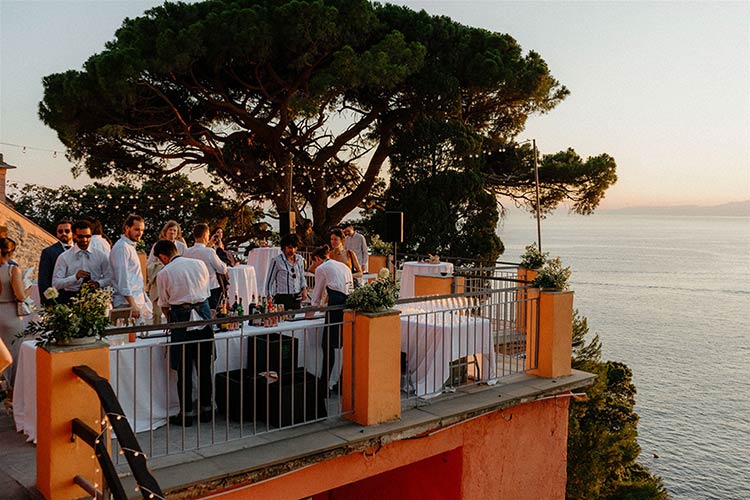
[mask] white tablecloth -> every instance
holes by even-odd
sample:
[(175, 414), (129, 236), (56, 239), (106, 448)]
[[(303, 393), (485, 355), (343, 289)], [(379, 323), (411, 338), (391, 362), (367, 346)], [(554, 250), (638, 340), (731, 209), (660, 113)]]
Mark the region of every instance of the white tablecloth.
[(480, 373), (470, 373), (478, 379), (490, 381), (496, 378), (495, 369), (495, 357), (490, 320), (483, 318), (462, 314), (455, 311), (433, 313), (417, 314), (410, 312), (401, 316), (401, 350), (407, 354), (407, 368), (412, 388), (421, 397), (440, 394), (446, 380), (451, 376), (450, 363), (464, 357), (471, 357), (476, 360), (480, 368)]
[(276, 256), (281, 254), (281, 250), (280, 247), (260, 247), (252, 250), (248, 256), (247, 264), (253, 266), (255, 270), (257, 281), (258, 292), (263, 296), (267, 295), (266, 283), (272, 259)]
[(414, 297), (414, 279), (416, 275), (427, 275), (434, 276), (449, 275), (453, 273), (454, 267), (452, 263), (444, 262), (434, 264), (415, 262), (404, 262), (401, 274), (401, 281), (399, 294), (399, 298), (410, 298)]
[[(142, 339), (110, 348), (110, 380), (126, 416), (136, 432), (142, 432), (165, 425), (168, 416), (177, 414), (179, 410), (176, 377), (176, 371), (170, 369), (167, 358), (167, 337)], [(280, 333), (298, 338), (297, 367), (303, 367), (316, 376), (320, 376), (322, 368), (322, 319), (283, 322), (273, 328), (256, 327), (245, 327), (244, 331), (220, 332), (215, 335), (216, 357), (214, 361), (214, 373), (229, 371), (247, 367), (248, 346), (252, 345), (252, 337), (258, 335), (276, 335)], [(18, 359), (18, 374), (14, 394), (14, 418), (18, 432), (24, 432), (30, 441), (36, 442), (36, 347), (34, 341), (27, 341), (22, 344)], [(334, 370), (337, 375), (340, 371), (341, 361), (339, 352)], [(339, 376), (332, 376), (330, 385), (337, 383)], [(194, 382), (194, 391), (198, 391), (198, 385)]]
[(258, 286), (254, 267), (250, 265), (239, 265), (232, 267), (228, 267), (229, 283), (229, 297), (230, 303), (233, 303), (235, 296), (241, 297), (244, 309), (246, 314), (251, 313), (247, 310), (247, 306), (251, 303), (251, 298), (258, 299)]

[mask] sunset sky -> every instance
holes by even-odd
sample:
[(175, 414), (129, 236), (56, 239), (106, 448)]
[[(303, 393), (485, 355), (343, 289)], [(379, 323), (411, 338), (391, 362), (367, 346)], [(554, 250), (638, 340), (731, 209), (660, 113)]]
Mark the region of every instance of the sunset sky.
[[(584, 157), (605, 152), (616, 158), (619, 181), (608, 193), (602, 208), (642, 205), (713, 204), (750, 199), (750, 2), (515, 2), (469, 1), (395, 1), (434, 14), (447, 15), (462, 23), (512, 35), (525, 50), (536, 50), (547, 62), (553, 75), (572, 91), (570, 97), (549, 114), (532, 118), (520, 139), (535, 138), (542, 154), (572, 147)], [(89, 179), (73, 179), (56, 135), (37, 118), (37, 106), (42, 97), (41, 79), (46, 75), (80, 67), (89, 56), (103, 49), (125, 17), (135, 17), (161, 2), (136, 0), (122, 1), (16, 1), (0, 0), (0, 143), (5, 162), (19, 166), (9, 174), (10, 181), (81, 186)]]

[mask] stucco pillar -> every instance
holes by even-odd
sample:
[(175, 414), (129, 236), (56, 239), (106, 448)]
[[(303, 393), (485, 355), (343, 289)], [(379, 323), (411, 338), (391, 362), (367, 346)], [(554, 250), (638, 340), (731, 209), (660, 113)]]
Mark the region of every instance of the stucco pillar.
[(400, 311), (390, 310), (379, 313), (360, 313), (346, 312), (344, 322), (351, 327), (350, 319), (354, 316), (353, 330), (349, 335), (345, 327), (344, 334), (343, 397), (343, 409), (353, 411), (346, 417), (362, 425), (372, 425), (400, 418), (401, 411), (400, 388)]
[[(532, 318), (532, 312), (533, 305), (526, 299), (530, 298), (529, 293), (527, 288), (522, 288), (518, 293), (518, 301), (516, 304), (516, 327), (519, 331), (526, 332), (530, 332), (529, 328), (534, 318)], [(518, 268), (517, 273), (518, 280), (532, 281), (535, 279), (538, 273), (534, 270), (523, 268)], [(520, 282), (517, 286), (521, 287), (528, 286)]]
[(109, 378), (109, 349), (107, 344), (98, 343), (86, 346), (37, 348), (36, 352), (37, 386), (37, 488), (47, 500), (65, 500), (87, 496), (82, 488), (74, 483), (74, 476), (80, 475), (92, 484), (102, 484), (102, 474), (95, 471), (99, 468), (97, 461), (93, 458), (94, 450), (79, 438), (72, 439), (72, 419), (78, 418), (94, 430), (100, 430), (101, 409), (98, 398), (93, 390), (72, 371), (73, 366), (87, 365), (105, 378)]
[[(536, 368), (529, 371), (532, 375), (548, 378), (571, 375), (572, 335), (573, 305), (574, 295), (572, 291), (559, 292), (542, 290), (539, 294), (538, 362)], [(532, 353), (529, 350), (533, 342), (527, 342), (527, 363)]]

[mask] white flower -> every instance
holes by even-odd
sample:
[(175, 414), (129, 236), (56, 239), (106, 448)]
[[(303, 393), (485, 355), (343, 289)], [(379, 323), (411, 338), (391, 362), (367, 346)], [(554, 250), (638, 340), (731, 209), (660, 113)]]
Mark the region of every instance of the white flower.
[(48, 300), (53, 300), (59, 297), (59, 293), (57, 289), (53, 287), (49, 287), (44, 291), (43, 296)]
[(384, 280), (385, 280), (390, 278), (390, 272), (388, 268), (384, 267), (379, 270), (378, 275), (379, 279)]

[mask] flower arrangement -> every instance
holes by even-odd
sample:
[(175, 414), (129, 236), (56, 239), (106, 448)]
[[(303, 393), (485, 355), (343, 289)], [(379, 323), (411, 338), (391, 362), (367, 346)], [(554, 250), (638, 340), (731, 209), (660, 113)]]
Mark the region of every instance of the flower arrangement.
[(379, 235), (375, 234), (371, 237), (370, 246), (370, 250), (372, 255), (389, 255), (393, 253), (394, 248), (392, 243), (387, 243), (382, 240)]
[(525, 253), (521, 255), (520, 267), (528, 269), (538, 269), (542, 268), (547, 260), (549, 253), (543, 253), (537, 249), (536, 244), (532, 243), (531, 245), (525, 247)]
[(540, 269), (537, 276), (531, 284), (542, 289), (550, 289), (563, 291), (568, 289), (568, 281), (571, 275), (571, 271), (569, 267), (563, 267), (561, 259), (557, 257), (554, 259), (548, 260), (542, 269)]
[(51, 287), (44, 291), (44, 297), (55, 302), (46, 306), (40, 313), (40, 320), (31, 322), (20, 336), (38, 336), (37, 345), (46, 346), (54, 343), (59, 344), (69, 343), (73, 339), (91, 337), (100, 338), (105, 329), (110, 323), (109, 315), (113, 291), (109, 288), (96, 288), (92, 286), (83, 286), (78, 296), (71, 299), (69, 304), (59, 304), (55, 301), (59, 295), (56, 289)]
[(378, 312), (390, 309), (394, 306), (397, 298), (399, 289), (397, 284), (390, 279), (390, 271), (386, 268), (382, 268), (378, 273), (378, 279), (372, 282), (357, 288), (349, 295), (346, 302), (346, 306), (360, 312)]

